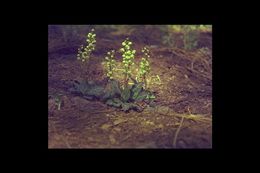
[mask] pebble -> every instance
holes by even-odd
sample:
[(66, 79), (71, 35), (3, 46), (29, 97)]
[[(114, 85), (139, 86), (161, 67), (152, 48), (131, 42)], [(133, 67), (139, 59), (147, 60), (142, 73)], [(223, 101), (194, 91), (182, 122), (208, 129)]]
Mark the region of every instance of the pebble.
[(165, 115), (169, 113), (170, 109), (169, 107), (165, 106), (158, 106), (157, 108), (157, 112), (161, 114), (165, 114)]

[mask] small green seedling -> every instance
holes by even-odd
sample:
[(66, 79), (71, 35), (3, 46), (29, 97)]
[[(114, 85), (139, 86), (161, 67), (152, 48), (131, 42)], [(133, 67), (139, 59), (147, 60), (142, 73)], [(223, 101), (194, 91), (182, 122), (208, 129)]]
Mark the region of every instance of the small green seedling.
[(130, 39), (128, 38), (126, 38), (126, 40), (122, 42), (122, 46), (123, 46), (120, 50), (121, 54), (122, 52), (123, 62), (122, 60), (124, 67), (124, 87), (125, 89), (128, 85), (128, 82), (131, 75), (131, 66), (134, 65), (134, 59), (136, 51), (137, 50), (135, 50), (131, 48), (132, 42), (128, 40)]
[(187, 50), (191, 50), (195, 49), (198, 43), (198, 40), (199, 34), (197, 30), (197, 27), (198, 29), (199, 25), (194, 25), (196, 26), (190, 25), (184, 25), (182, 26), (183, 32), (183, 37), (184, 49)]
[(58, 110), (60, 110), (62, 101), (61, 96), (63, 95), (60, 94), (58, 94), (54, 96), (55, 104), (57, 106)]
[(144, 84), (144, 88), (147, 88), (147, 78), (146, 80), (147, 75), (150, 71), (150, 64), (148, 60), (149, 56), (150, 57), (149, 53), (149, 49), (146, 47), (145, 46), (142, 50), (143, 54), (144, 52), (144, 56), (141, 60), (139, 70), (139, 78), (141, 78), (141, 80)]
[(109, 79), (113, 79), (113, 74), (116, 66), (115, 61), (115, 50), (114, 50), (107, 52), (107, 56), (105, 58), (105, 65), (107, 73), (108, 74), (106, 74)]
[(87, 34), (87, 38), (86, 40), (87, 44), (88, 45), (84, 46), (82, 44), (78, 50), (77, 59), (83, 62), (87, 62), (89, 59), (91, 54), (95, 49), (96, 38), (95, 40), (96, 34), (93, 32), (96, 30), (92, 29), (90, 33)]
[(162, 84), (161, 80), (159, 76), (160, 75), (156, 75), (156, 79), (155, 82), (160, 85)]

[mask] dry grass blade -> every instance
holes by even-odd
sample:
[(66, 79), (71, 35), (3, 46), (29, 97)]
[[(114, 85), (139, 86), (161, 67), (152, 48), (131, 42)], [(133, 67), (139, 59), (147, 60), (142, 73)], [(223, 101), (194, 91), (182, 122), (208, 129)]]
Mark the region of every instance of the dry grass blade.
[(184, 120), (184, 116), (183, 115), (179, 126), (177, 130), (176, 131), (174, 138), (173, 143), (174, 148), (176, 148), (176, 144), (178, 135), (182, 126)]

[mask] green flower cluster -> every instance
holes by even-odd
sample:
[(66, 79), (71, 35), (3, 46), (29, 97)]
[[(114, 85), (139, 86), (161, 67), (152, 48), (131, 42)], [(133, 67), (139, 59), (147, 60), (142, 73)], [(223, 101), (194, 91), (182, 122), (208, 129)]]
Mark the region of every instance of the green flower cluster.
[(87, 46), (84, 47), (82, 44), (78, 50), (77, 59), (82, 61), (83, 62), (87, 61), (90, 57), (90, 55), (95, 48), (96, 38), (95, 39), (96, 35), (94, 32), (96, 30), (92, 29), (90, 33), (88, 33), (86, 43), (87, 41)]
[(122, 54), (123, 60), (122, 62), (124, 66), (124, 87), (125, 89), (128, 85), (128, 82), (131, 75), (131, 68), (130, 68), (133, 64), (134, 66), (134, 59), (136, 51), (136, 50), (131, 49), (132, 42), (128, 40), (130, 39), (128, 38), (126, 38), (126, 40), (122, 42), (122, 46), (123, 46), (120, 50), (120, 51)]
[(139, 73), (141, 76), (145, 76), (146, 74), (150, 72), (150, 65), (148, 59), (150, 57), (149, 53), (149, 49), (146, 47), (145, 46), (142, 50), (142, 51), (144, 54), (144, 56), (141, 60), (140, 65), (140, 69)]
[(107, 56), (105, 58), (105, 63), (107, 72), (107, 76), (109, 79), (113, 79), (113, 73), (116, 66), (114, 56), (115, 58), (115, 50), (114, 50), (107, 52)]
[(130, 39), (128, 37), (123, 43), (122, 41), (122, 46), (123, 46), (120, 50), (121, 54), (122, 52), (123, 61), (122, 61), (124, 65), (124, 71), (126, 75), (128, 75), (132, 72), (130, 72), (130, 68), (134, 63), (133, 61), (135, 56), (136, 50), (132, 50), (131, 48), (132, 42), (128, 40)]
[(146, 76), (150, 71), (150, 65), (148, 59), (150, 57), (149, 53), (149, 49), (146, 47), (145, 46), (142, 50), (143, 54), (144, 52), (144, 57), (142, 57), (139, 68), (139, 79), (140, 77), (143, 83), (144, 81), (144, 86), (146, 89), (147, 85)]

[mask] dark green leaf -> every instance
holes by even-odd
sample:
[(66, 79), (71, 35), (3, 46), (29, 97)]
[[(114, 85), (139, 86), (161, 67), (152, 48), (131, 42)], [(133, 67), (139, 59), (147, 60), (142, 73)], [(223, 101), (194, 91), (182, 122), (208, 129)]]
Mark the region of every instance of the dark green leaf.
[(131, 104), (129, 103), (126, 103), (122, 104), (122, 109), (123, 111), (127, 111), (131, 108)]
[(119, 82), (114, 80), (111, 80), (110, 83), (111, 83), (112, 89), (114, 92), (114, 93), (119, 94), (120, 92)]
[(132, 99), (135, 99), (133, 100), (137, 99), (138, 95), (139, 95), (143, 88), (143, 83), (136, 83), (138, 84), (134, 84), (132, 88)]
[(121, 100), (117, 98), (112, 98), (114, 99), (108, 99), (106, 102), (106, 104), (112, 106), (116, 107), (120, 107), (122, 105), (122, 101)]
[(73, 84), (73, 88), (70, 88), (71, 93), (72, 92), (79, 93), (84, 95), (89, 88), (90, 86), (86, 83), (88, 82), (83, 81), (81, 82), (75, 81)]
[(120, 91), (121, 92), (119, 88), (119, 84), (118, 81), (112, 80), (110, 80), (107, 85), (104, 92), (105, 93), (101, 99), (104, 101), (104, 100), (108, 100), (106, 99), (117, 97), (115, 96), (120, 95)]
[(85, 95), (94, 96), (98, 98), (101, 98), (104, 94), (104, 87), (97, 85), (93, 85), (93, 87), (92, 85), (90, 89), (89, 87), (89, 89), (85, 91)]
[(121, 91), (121, 97), (124, 102), (127, 102), (129, 100), (131, 92), (130, 93), (130, 89), (131, 88), (127, 87)]
[(142, 101), (146, 99), (148, 94), (148, 92), (146, 91), (142, 91), (142, 93), (141, 91), (137, 97), (136, 97), (135, 101)]
[(138, 111), (142, 111), (142, 108), (134, 103), (123, 103), (122, 106), (122, 110), (126, 112), (127, 111), (131, 110), (132, 109)]

